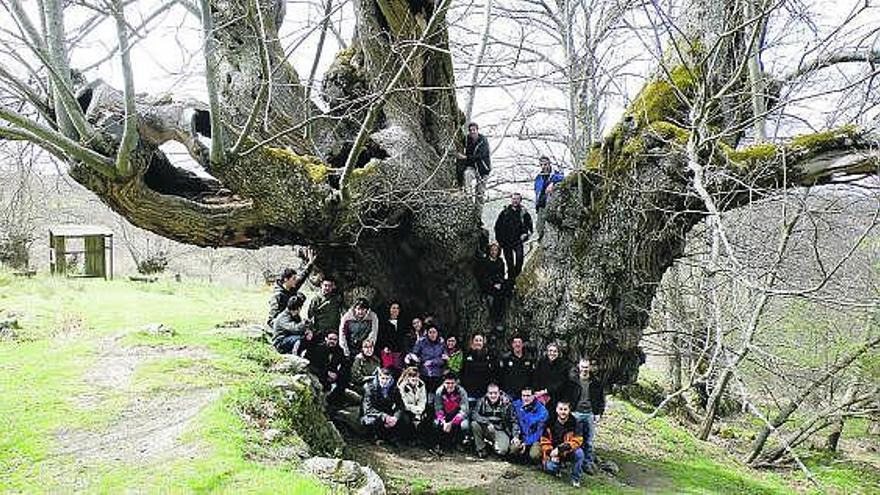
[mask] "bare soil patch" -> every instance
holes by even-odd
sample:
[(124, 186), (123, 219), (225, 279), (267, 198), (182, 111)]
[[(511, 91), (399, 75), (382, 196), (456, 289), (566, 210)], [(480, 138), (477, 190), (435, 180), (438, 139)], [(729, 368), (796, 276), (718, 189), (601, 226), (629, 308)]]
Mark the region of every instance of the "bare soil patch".
[(192, 346), (165, 345), (125, 347), (120, 344), (127, 331), (103, 339), (98, 345), (98, 361), (82, 376), (88, 390), (73, 399), (78, 406), (87, 409), (97, 407), (103, 399), (114, 394), (131, 394), (131, 399), (105, 428), (96, 430), (86, 429), (63, 429), (57, 432), (59, 454), (72, 455), (81, 463), (112, 461), (137, 462), (149, 459), (178, 458), (195, 458), (198, 454), (198, 446), (181, 442), (181, 436), (205, 407), (219, 397), (221, 389), (191, 387), (173, 390), (156, 390), (145, 394), (132, 390), (132, 379), (138, 367), (157, 359), (188, 358), (196, 359), (212, 357), (206, 349)]
[[(390, 493), (404, 494), (417, 493), (431, 494), (450, 489), (471, 490), (477, 493), (496, 494), (509, 494), (578, 493), (568, 482), (568, 470), (560, 480), (540, 471), (537, 467), (510, 463), (493, 456), (482, 460), (473, 455), (458, 452), (446, 454), (440, 459), (421, 448), (376, 446), (366, 442), (357, 440), (348, 444), (356, 460), (371, 467), (383, 477)], [(588, 486), (601, 480), (606, 485), (625, 486), (606, 474), (598, 474), (594, 476), (583, 476), (582, 485)]]

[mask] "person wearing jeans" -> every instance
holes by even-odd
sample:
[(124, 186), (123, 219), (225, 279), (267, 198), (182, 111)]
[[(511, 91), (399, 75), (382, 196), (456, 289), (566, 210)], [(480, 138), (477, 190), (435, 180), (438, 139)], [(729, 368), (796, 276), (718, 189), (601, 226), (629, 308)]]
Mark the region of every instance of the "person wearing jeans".
[(579, 360), (576, 373), (572, 378), (573, 389), (571, 394), (573, 411), (572, 415), (580, 422), (584, 437), (584, 443), (583, 448), (585, 456), (584, 472), (593, 475), (596, 471), (595, 465), (596, 459), (594, 453), (593, 444), (595, 436), (595, 425), (605, 410), (605, 397), (603, 384), (592, 374), (591, 360), (585, 356)]
[(584, 459), (583, 444), (583, 437), (580, 423), (570, 414), (570, 404), (564, 400), (559, 400), (556, 406), (556, 417), (548, 423), (540, 440), (543, 457), (543, 468), (545, 472), (559, 476), (564, 461), (568, 460), (572, 461), (571, 476), (572, 487), (579, 487)]

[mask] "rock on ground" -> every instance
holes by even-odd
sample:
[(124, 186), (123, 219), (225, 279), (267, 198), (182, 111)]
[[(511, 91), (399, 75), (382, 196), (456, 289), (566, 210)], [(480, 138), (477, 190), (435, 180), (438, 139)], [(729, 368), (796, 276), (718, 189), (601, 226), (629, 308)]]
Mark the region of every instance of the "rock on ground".
[(315, 476), (325, 482), (329, 483), (335, 487), (343, 489), (350, 493), (354, 493), (358, 495), (384, 495), (386, 491), (384, 483), (375, 471), (368, 467), (362, 466), (354, 461), (323, 457), (312, 457), (303, 463), (304, 471)]

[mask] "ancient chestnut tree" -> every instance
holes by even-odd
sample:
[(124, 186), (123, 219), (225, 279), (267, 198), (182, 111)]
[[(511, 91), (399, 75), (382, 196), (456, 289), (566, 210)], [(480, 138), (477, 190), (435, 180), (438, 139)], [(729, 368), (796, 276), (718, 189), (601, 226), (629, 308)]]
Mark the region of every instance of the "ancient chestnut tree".
[[(35, 142), (68, 165), (68, 173), (132, 223), (172, 239), (202, 246), (310, 245), (317, 251), (319, 269), (336, 276), (347, 293), (365, 294), (380, 302), (394, 296), (415, 310), (433, 310), (447, 329), (464, 334), (483, 328), (488, 318), (474, 274), (481, 227), (479, 202), (455, 186), (455, 155), (461, 144), (463, 117), (457, 105), (446, 18), (449, 1), (353, 0), (357, 33), (350, 47), (338, 53), (323, 81), (323, 106), (316, 105), (277, 38), (287, 7), (281, 0), (201, 0), (197, 5), (179, 1), (203, 22), (207, 103), (136, 93), (128, 47), (134, 31), (125, 16), (124, 1), (95, 2), (95, 10), (115, 20), (124, 86), (116, 89), (99, 80), (85, 80), (69, 62), (62, 1), (44, 0), (38, 19), (17, 0), (2, 1), (15, 23), (10, 29), (30, 49), (38, 67), (15, 69), (16, 57), (5, 57), (0, 73), (5, 85), (0, 138)], [(698, 222), (777, 189), (832, 182), (844, 176), (877, 174), (877, 154), (872, 136), (857, 127), (835, 128), (803, 137), (743, 147), (745, 132), (774, 109), (780, 89), (800, 73), (784, 77), (750, 71), (771, 4), (694, 0), (675, 29), (668, 29), (669, 43), (655, 73), (602, 144), (591, 149), (582, 169), (561, 184), (549, 205), (548, 232), (518, 281), (507, 321), (542, 342), (555, 337), (567, 341), (575, 351), (592, 353), (609, 379), (621, 383), (633, 380), (642, 356), (638, 344), (658, 282), (684, 246), (685, 233)], [(172, 140), (185, 146), (192, 160), (210, 175), (195, 174), (174, 164), (159, 147)], [(838, 63), (876, 61), (876, 53), (856, 51), (815, 59), (804, 74)]]

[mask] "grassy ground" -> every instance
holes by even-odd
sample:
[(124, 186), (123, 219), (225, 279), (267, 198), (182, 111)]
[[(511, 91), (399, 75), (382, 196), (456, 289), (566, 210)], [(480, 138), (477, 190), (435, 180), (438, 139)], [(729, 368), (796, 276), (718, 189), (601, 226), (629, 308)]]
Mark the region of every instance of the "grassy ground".
[[(274, 461), (259, 429), (238, 412), (261, 403), (269, 378), (264, 364), (274, 358), (270, 347), (217, 330), (217, 323), (262, 316), (268, 292), (231, 290), (209, 285), (39, 278), (22, 281), (0, 271), (0, 317), (13, 311), (22, 325), (14, 340), (0, 341), (0, 491), (6, 492), (173, 493), (325, 493), (327, 489), (297, 472), (296, 462)], [(667, 417), (644, 423), (645, 414), (626, 402), (613, 401), (598, 431), (598, 453), (620, 465), (619, 475), (587, 478), (579, 493), (786, 493), (815, 491), (798, 471), (765, 472), (748, 469), (717, 445), (699, 441)], [(575, 493), (568, 485), (529, 468), (455, 454), (439, 462), (417, 449), (395, 451), (362, 445), (354, 453), (382, 473), (393, 493)], [(848, 424), (844, 440), (848, 455), (838, 458), (806, 453), (805, 462), (830, 493), (880, 493), (880, 457), (870, 448), (856, 449), (867, 423)], [(175, 336), (151, 335), (137, 330), (156, 321), (175, 328)], [(171, 440), (151, 433), (152, 423), (175, 434)], [(279, 440), (292, 450), (303, 449), (297, 438)], [(117, 457), (105, 453), (119, 450)]]
[[(257, 291), (234, 291), (212, 286), (166, 282), (139, 284), (123, 281), (75, 280), (44, 278), (20, 281), (0, 272), (0, 311), (17, 313), (22, 327), (15, 341), (0, 342), (0, 490), (7, 492), (117, 492), (325, 493), (325, 489), (288, 465), (271, 466), (247, 458), (256, 430), (246, 427), (233, 406), (251, 401), (252, 382), (261, 378), (264, 368), (249, 355), (262, 352), (264, 345), (218, 333), (213, 327), (221, 322), (261, 315), (267, 295)], [(70, 431), (90, 440), (113, 428), (115, 423), (151, 404), (144, 397), (167, 397), (167, 410), (159, 409), (158, 414), (175, 414), (176, 399), (197, 392), (210, 399), (197, 405), (170, 452), (176, 455), (139, 455), (136, 444), (118, 460), (91, 452), (65, 453), (63, 437)], [(103, 362), (118, 366), (107, 370), (111, 373), (135, 364), (124, 386), (112, 386), (113, 376), (87, 378)], [(108, 342), (120, 349), (134, 349), (154, 358), (126, 362), (129, 356), (102, 358), (102, 349)], [(129, 331), (157, 321), (175, 328), (175, 336), (155, 336)], [(112, 382), (94, 397), (97, 383)]]

